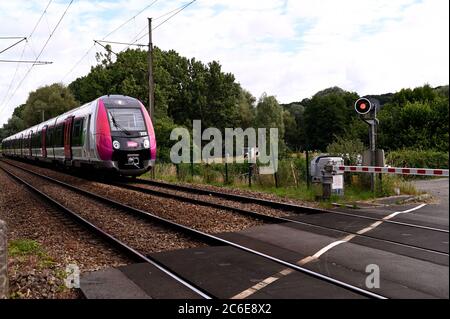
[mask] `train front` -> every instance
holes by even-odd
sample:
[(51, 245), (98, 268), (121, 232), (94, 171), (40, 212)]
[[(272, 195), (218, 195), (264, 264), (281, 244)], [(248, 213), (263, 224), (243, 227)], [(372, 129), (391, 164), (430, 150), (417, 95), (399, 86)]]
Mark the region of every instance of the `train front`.
[(140, 101), (131, 97), (116, 95), (111, 95), (99, 98), (98, 103), (97, 115), (96, 140), (97, 149), (100, 161), (104, 162), (106, 167), (114, 169), (122, 175), (129, 176), (135, 176), (140, 175), (149, 170), (154, 165), (156, 157), (156, 142), (153, 125), (150, 117), (146, 109)]

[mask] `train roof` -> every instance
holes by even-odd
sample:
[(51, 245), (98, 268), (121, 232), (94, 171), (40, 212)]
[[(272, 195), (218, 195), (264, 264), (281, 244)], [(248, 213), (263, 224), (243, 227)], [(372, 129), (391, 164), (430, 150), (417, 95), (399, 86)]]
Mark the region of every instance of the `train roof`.
[(132, 107), (140, 106), (141, 102), (137, 99), (129, 96), (114, 94), (109, 95), (104, 95), (90, 102), (84, 104), (76, 108), (72, 109), (53, 118), (52, 118), (21, 131), (13, 135), (9, 136), (2, 140), (2, 142), (17, 138), (21, 136), (21, 134), (25, 134), (32, 130), (32, 131), (36, 131), (40, 127), (47, 125), (51, 125), (55, 124), (55, 120), (62, 118), (66, 115), (69, 115), (74, 113), (88, 105), (101, 99), (104, 103), (111, 106)]

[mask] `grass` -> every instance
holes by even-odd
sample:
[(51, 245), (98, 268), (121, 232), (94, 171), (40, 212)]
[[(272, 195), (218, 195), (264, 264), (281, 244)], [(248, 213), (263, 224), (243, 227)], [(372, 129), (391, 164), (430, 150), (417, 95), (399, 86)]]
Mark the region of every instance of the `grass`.
[(28, 239), (16, 239), (18, 240), (13, 240), (8, 243), (8, 252), (9, 256), (14, 257), (23, 262), (28, 257), (35, 257), (38, 262), (37, 264), (39, 268), (50, 268), (54, 266), (54, 262), (47, 254), (42, 247), (37, 241)]
[[(251, 188), (248, 186), (248, 182), (245, 175), (245, 167), (235, 165), (231, 174), (231, 183), (224, 184), (223, 167), (219, 165), (201, 165), (195, 164), (194, 168), (194, 176), (190, 175), (192, 167), (188, 165), (179, 166), (178, 171), (178, 178), (176, 166), (172, 164), (160, 164), (156, 166), (154, 174), (156, 179), (160, 179), (169, 182), (181, 182), (230, 188), (262, 192), (275, 195), (281, 197), (294, 199), (311, 202), (319, 202), (319, 205), (328, 207), (334, 203), (357, 206), (356, 201), (367, 201), (382, 197), (396, 195), (396, 190), (402, 194), (417, 195), (418, 193), (413, 184), (409, 181), (398, 175), (383, 175), (382, 184), (381, 192), (378, 186), (375, 194), (370, 191), (370, 185), (367, 174), (356, 174), (346, 175), (346, 182), (351, 182), (350, 186), (346, 184), (343, 197), (335, 196), (326, 201), (320, 200), (322, 190), (320, 185), (314, 185), (308, 189), (305, 180), (305, 173), (298, 170), (302, 165), (293, 166), (289, 161), (285, 161), (278, 172), (279, 188), (275, 187), (274, 182), (274, 177), (271, 175), (260, 175), (255, 178)], [(151, 173), (147, 173), (142, 176), (144, 178), (151, 178)], [(293, 174), (296, 174), (295, 179)]]
[(40, 256), (44, 253), (42, 248), (40, 244), (37, 242), (33, 240), (25, 239), (19, 239), (11, 241), (10, 240), (8, 247), (8, 254), (13, 257), (17, 256), (36, 255)]
[[(38, 271), (50, 269), (58, 280), (57, 292), (62, 292), (67, 289), (64, 284), (64, 280), (67, 275), (65, 270), (57, 268), (57, 265), (47, 253), (40, 243), (34, 240), (28, 239), (17, 239), (9, 241), (8, 246), (8, 254), (13, 260), (12, 268), (16, 269), (17, 272), (22, 269), (27, 269), (32, 268)], [(14, 299), (20, 299), (26, 297), (24, 293), (19, 290), (17, 291), (11, 291), (9, 298)]]

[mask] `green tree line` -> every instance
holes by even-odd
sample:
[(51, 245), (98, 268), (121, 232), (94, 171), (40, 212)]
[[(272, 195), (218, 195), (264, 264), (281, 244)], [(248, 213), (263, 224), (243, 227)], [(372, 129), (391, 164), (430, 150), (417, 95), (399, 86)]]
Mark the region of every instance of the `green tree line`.
[[(239, 85), (233, 74), (224, 72), (219, 62), (213, 61), (206, 64), (193, 58), (189, 59), (172, 50), (165, 51), (155, 47), (153, 55), (155, 91), (155, 130), (157, 135), (159, 160), (168, 160), (168, 153), (173, 141), (169, 140), (171, 130), (178, 126), (191, 128), (193, 119), (201, 119), (203, 128), (214, 127), (223, 130), (227, 127), (279, 127), (281, 147), (284, 153), (288, 151), (317, 150), (325, 151), (329, 145), (338, 141), (356, 141), (368, 144), (367, 126), (358, 117), (353, 108), (354, 101), (359, 97), (357, 93), (334, 87), (317, 92), (312, 97), (288, 104), (280, 104), (275, 97), (264, 93), (258, 99)], [(75, 80), (67, 86), (57, 83), (39, 88), (30, 93), (26, 103), (17, 107), (8, 121), (0, 130), (0, 139), (40, 122), (43, 111), (46, 119), (56, 116), (79, 105), (106, 94), (122, 94), (136, 97), (148, 106), (147, 51), (129, 49), (114, 56), (110, 50), (105, 53), (97, 53), (97, 65), (93, 66), (88, 74)], [(379, 146), (388, 150), (404, 148), (417, 149), (430, 149), (448, 152), (448, 86), (434, 88), (427, 85), (413, 89), (405, 89), (398, 92), (375, 96), (381, 103), (379, 138)]]

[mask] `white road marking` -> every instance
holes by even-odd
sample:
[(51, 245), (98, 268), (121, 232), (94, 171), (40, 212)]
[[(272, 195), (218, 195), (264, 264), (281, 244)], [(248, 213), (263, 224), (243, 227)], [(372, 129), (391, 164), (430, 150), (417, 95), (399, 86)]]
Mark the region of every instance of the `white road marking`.
[(340, 244), (347, 242), (348, 241), (343, 240), (339, 240), (332, 243), (321, 249), (311, 257), (318, 258), (323, 254), (334, 247)]
[[(243, 299), (257, 292), (272, 283), (294, 272), (294, 269), (286, 268), (273, 275), (268, 277), (260, 282), (236, 295), (230, 298), (233, 299)], [(313, 256), (308, 256), (296, 262), (298, 265), (302, 266), (312, 261), (319, 259), (320, 256), (331, 249), (343, 243), (347, 243), (357, 236), (355, 234), (351, 234), (341, 239), (333, 242), (324, 247), (317, 252)], [(403, 211), (393, 213), (383, 218), (379, 221), (375, 222), (369, 226), (356, 232), (357, 234), (361, 235), (365, 233), (374, 229), (388, 220), (391, 219), (399, 214), (408, 213), (419, 209), (425, 206), (427, 204), (421, 204), (416, 207)]]
[(389, 215), (383, 218), (383, 220), (388, 220), (398, 215), (399, 214), (408, 213), (414, 211), (423, 207), (427, 205), (425, 203), (416, 207), (409, 209), (405, 211), (396, 212)]

